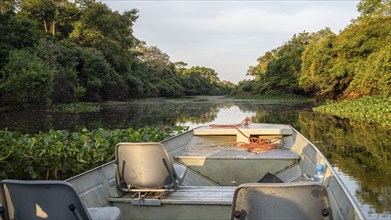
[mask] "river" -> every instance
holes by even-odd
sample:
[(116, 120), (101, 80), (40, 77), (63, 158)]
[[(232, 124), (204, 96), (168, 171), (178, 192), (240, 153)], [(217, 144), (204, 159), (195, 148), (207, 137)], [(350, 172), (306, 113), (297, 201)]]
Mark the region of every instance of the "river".
[(367, 219), (391, 219), (391, 129), (378, 125), (351, 121), (311, 111), (312, 103), (272, 101), (242, 100), (237, 100), (221, 97), (194, 97), (187, 99), (145, 99), (126, 102), (104, 103), (99, 104), (99, 111), (79, 113), (65, 113), (41, 111), (0, 112), (0, 129), (17, 130), (26, 133), (36, 133), (40, 131), (45, 132), (51, 129), (78, 130), (82, 128), (94, 129), (102, 127), (106, 129), (129, 128), (140, 128), (146, 126), (155, 126), (159, 127), (180, 125), (192, 128), (213, 123), (228, 124), (241, 122), (245, 117), (249, 117), (252, 122), (263, 123), (269, 123), (290, 124), (296, 128), (320, 149), (333, 165), (366, 214)]

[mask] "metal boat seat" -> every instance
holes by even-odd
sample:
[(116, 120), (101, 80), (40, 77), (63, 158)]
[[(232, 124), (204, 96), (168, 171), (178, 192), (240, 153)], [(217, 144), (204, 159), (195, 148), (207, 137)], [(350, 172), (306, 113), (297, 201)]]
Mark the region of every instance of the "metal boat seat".
[(108, 219), (115, 220), (120, 219), (120, 208), (114, 207), (86, 208), (81, 201), (78, 195), (70, 183), (62, 181), (33, 181), (11, 180), (4, 180), (0, 182), (1, 187), (0, 192), (3, 209), (2, 218), (9, 219), (74, 219), (78, 220), (91, 219)]
[(147, 143), (119, 143), (116, 147), (116, 183), (120, 190), (127, 192), (160, 192), (167, 193), (171, 191), (175, 191), (178, 185), (182, 183), (186, 173), (186, 168), (184, 165), (176, 164), (172, 164), (163, 144), (152, 142)]
[(332, 215), (327, 191), (324, 185), (318, 183), (308, 182), (302, 182), (298, 183), (256, 183), (242, 184), (235, 190), (231, 216), (231, 220), (242, 219), (240, 220), (251, 219), (332, 219)]

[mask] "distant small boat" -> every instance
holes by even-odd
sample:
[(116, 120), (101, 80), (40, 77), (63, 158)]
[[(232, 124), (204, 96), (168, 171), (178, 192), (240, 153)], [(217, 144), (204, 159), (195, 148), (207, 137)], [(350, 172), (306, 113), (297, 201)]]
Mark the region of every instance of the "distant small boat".
[[(111, 206), (119, 208), (122, 219), (277, 219), (285, 218), (295, 219), (366, 219), (355, 200), (325, 157), (315, 146), (296, 130), (288, 125), (254, 123), (237, 126), (206, 126), (196, 128), (158, 143), (119, 143), (116, 148), (116, 160), (66, 180), (75, 189), (86, 208)], [(316, 183), (313, 178), (319, 163), (324, 166), (324, 176)]]

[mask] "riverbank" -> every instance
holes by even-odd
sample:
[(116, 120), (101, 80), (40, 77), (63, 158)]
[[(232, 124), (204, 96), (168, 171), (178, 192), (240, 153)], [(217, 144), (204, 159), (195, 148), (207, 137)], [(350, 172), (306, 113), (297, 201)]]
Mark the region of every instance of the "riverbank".
[(232, 96), (230, 97), (236, 100), (251, 100), (264, 103), (265, 104), (288, 104), (307, 103), (313, 103), (313, 100), (302, 96), (291, 94), (272, 95), (264, 94), (260, 95), (260, 94), (255, 95), (247, 94), (241, 94), (243, 95), (238, 95)]
[(333, 103), (313, 108), (314, 111), (322, 113), (330, 114), (342, 118), (346, 118), (357, 121), (363, 121), (371, 123), (377, 123), (386, 126), (391, 126), (391, 97), (371, 96), (373, 97), (367, 97), (351, 100), (344, 101), (337, 103)]

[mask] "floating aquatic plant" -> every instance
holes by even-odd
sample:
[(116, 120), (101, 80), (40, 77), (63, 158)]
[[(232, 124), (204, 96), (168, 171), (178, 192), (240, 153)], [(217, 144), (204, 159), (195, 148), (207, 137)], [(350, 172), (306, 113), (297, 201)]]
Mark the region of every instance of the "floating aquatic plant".
[(157, 142), (186, 130), (185, 128), (178, 126), (177, 127), (161, 129), (161, 128), (146, 127), (136, 130), (131, 128), (127, 129), (120, 129), (112, 130), (98, 129), (90, 131), (86, 129), (76, 132), (72, 132), (64, 130), (51, 130), (46, 133), (40, 133), (35, 135), (23, 134), (19, 132), (13, 132), (6, 130), (0, 130), (0, 179), (10, 178), (21, 179), (64, 179), (70, 176), (87, 170), (110, 161), (114, 159), (114, 149), (116, 144), (120, 142)]
[(387, 126), (391, 126), (391, 97), (372, 96), (374, 97), (366, 97), (358, 99), (325, 105), (314, 108), (313, 110), (318, 112), (331, 114), (342, 118), (346, 118), (357, 121), (363, 121), (377, 123)]

